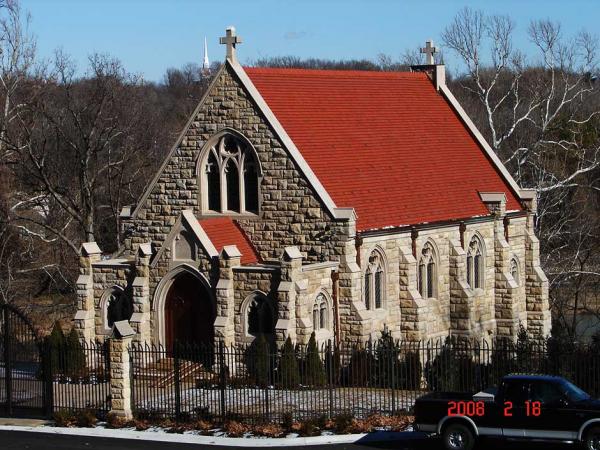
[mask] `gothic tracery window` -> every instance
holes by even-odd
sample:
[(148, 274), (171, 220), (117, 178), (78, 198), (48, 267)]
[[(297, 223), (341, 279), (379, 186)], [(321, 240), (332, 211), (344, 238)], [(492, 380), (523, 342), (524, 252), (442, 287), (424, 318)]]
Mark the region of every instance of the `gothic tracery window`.
[(203, 168), (202, 179), (202, 199), (203, 209), (215, 212), (258, 213), (259, 205), (259, 174), (257, 168), (256, 156), (253, 150), (242, 140), (230, 134), (225, 134), (210, 149)]
[(262, 295), (256, 294), (249, 303), (246, 314), (247, 314), (247, 333), (252, 336), (257, 336), (261, 334), (268, 335), (273, 334), (275, 325), (274, 320), (274, 312), (268, 299)]
[(131, 300), (120, 288), (114, 287), (107, 295), (105, 303), (106, 327), (108, 329), (112, 328), (115, 322), (130, 319), (133, 312), (133, 305)]
[(437, 277), (436, 254), (433, 245), (428, 241), (423, 247), (419, 261), (417, 278), (418, 276), (418, 289), (422, 298), (432, 298), (436, 296), (437, 292)]
[(316, 331), (329, 328), (329, 316), (328, 305), (327, 300), (324, 294), (320, 293), (316, 298), (315, 302), (313, 306), (313, 329)]
[(369, 257), (368, 264), (365, 274), (364, 285), (364, 301), (367, 309), (378, 309), (384, 307), (385, 295), (385, 271), (383, 257), (378, 250), (374, 250)]
[(467, 284), (473, 289), (483, 288), (484, 261), (483, 246), (479, 237), (475, 236), (470, 241), (467, 251)]

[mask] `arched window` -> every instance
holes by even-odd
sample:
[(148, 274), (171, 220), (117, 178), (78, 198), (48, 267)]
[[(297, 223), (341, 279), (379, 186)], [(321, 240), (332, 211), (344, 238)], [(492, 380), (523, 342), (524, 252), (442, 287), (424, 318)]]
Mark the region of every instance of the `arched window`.
[(519, 266), (518, 261), (516, 257), (513, 257), (510, 262), (510, 272), (514, 280), (517, 284), (518, 285), (520, 284), (519, 275)]
[(255, 337), (261, 334), (269, 335), (274, 333), (274, 329), (275, 325), (274, 320), (274, 311), (269, 301), (264, 295), (256, 294), (249, 303), (246, 314), (247, 314), (247, 334)]
[(209, 149), (201, 173), (202, 199), (202, 210), (210, 212), (259, 213), (259, 170), (257, 157), (251, 146), (241, 139), (231, 134), (224, 134)]
[(479, 237), (475, 236), (470, 241), (467, 251), (467, 284), (473, 289), (483, 288), (484, 261), (483, 246)]
[(324, 294), (320, 293), (316, 298), (315, 302), (313, 306), (313, 329), (316, 331), (323, 329), (329, 329), (329, 310), (327, 300)]
[(364, 301), (367, 309), (376, 309), (384, 307), (385, 295), (385, 268), (382, 254), (378, 250), (374, 250), (370, 255), (367, 268), (365, 273), (364, 292)]
[(432, 298), (437, 296), (437, 275), (436, 254), (433, 245), (429, 242), (427, 242), (422, 249), (418, 267), (418, 290), (423, 298)]
[(128, 320), (131, 318), (133, 311), (133, 305), (131, 299), (124, 292), (121, 288), (115, 287), (107, 294), (105, 301), (105, 320), (106, 328), (110, 330), (116, 321)]

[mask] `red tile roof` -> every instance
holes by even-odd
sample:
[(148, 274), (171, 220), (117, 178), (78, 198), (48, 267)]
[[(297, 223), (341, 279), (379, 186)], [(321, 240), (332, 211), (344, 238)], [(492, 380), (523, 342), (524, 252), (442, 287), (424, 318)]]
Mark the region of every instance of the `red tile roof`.
[(236, 245), (242, 255), (241, 260), (241, 264), (253, 264), (260, 261), (260, 257), (250, 242), (243, 230), (229, 217), (214, 218), (199, 220), (199, 223), (219, 253), (220, 253), (224, 246), (229, 245)]
[(451, 107), (424, 73), (414, 73), (255, 68), (244, 68), (247, 74), (338, 207), (354, 207), (358, 215), (358, 230), (363, 230), (457, 219), (489, 214), (477, 192), (506, 192), (508, 210), (521, 210), (522, 206), (508, 184)]

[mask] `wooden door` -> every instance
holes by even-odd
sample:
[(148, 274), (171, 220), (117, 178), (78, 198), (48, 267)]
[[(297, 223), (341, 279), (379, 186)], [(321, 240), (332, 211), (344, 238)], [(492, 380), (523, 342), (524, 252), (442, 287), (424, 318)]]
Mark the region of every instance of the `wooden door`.
[(210, 296), (201, 282), (194, 276), (186, 273), (179, 276), (175, 279), (168, 292), (165, 304), (165, 334), (167, 350), (172, 351), (175, 342), (188, 344), (203, 345), (212, 344), (214, 335), (214, 313)]

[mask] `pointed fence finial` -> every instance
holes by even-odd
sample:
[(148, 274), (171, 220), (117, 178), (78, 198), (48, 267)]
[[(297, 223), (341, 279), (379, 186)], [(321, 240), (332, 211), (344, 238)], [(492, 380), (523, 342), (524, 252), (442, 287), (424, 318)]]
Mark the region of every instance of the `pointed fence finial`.
[(220, 38), (220, 43), (226, 45), (226, 58), (233, 62), (237, 62), (236, 53), (236, 45), (242, 43), (242, 39), (236, 35), (235, 27), (231, 26), (226, 28), (226, 36)]

